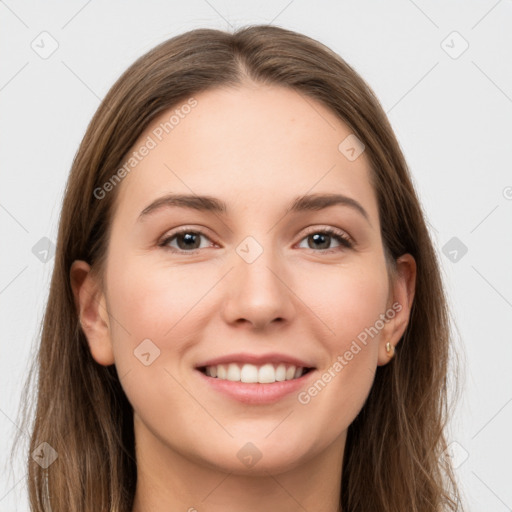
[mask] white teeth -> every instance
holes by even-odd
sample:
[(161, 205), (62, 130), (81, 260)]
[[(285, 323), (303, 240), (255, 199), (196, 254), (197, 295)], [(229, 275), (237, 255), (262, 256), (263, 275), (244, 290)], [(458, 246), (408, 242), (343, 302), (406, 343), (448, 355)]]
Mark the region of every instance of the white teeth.
[(241, 373), (241, 371), (238, 365), (234, 363), (230, 363), (228, 366), (227, 372), (226, 379), (230, 381), (240, 381)]
[(285, 381), (286, 379), (286, 368), (284, 364), (280, 364), (276, 369), (275, 376), (275, 380), (278, 381)]
[(291, 365), (288, 366), (282, 363), (275, 365), (269, 363), (259, 366), (252, 364), (243, 364), (232, 363), (228, 364), (221, 364), (206, 367), (205, 371), (206, 375), (223, 380), (227, 380), (235, 382), (254, 383), (273, 383), (277, 381), (282, 381), (295, 379), (301, 377), (304, 372), (304, 368)]
[(217, 366), (217, 378), (225, 380), (226, 379), (227, 371), (225, 365), (220, 364), (218, 365)]
[(248, 383), (254, 383), (258, 382), (258, 369), (255, 365), (249, 364), (244, 364), (241, 370), (241, 382)]
[(261, 383), (271, 383), (275, 382), (275, 369), (273, 365), (271, 364), (265, 364), (259, 368), (258, 375), (258, 381)]
[(294, 367), (296, 366), (291, 366), (287, 368), (286, 373), (286, 380), (290, 380), (294, 378), (296, 368)]

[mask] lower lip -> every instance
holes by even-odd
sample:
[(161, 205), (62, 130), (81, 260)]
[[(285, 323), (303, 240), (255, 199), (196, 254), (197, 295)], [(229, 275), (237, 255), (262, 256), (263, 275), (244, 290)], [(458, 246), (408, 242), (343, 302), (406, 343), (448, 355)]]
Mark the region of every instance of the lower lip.
[(273, 383), (245, 383), (238, 381), (232, 381), (210, 377), (198, 370), (196, 371), (202, 379), (215, 390), (224, 394), (240, 402), (247, 404), (270, 404), (278, 401), (286, 396), (299, 391), (305, 384), (305, 383), (316, 370), (311, 370), (307, 373), (299, 378), (286, 381), (277, 381)]

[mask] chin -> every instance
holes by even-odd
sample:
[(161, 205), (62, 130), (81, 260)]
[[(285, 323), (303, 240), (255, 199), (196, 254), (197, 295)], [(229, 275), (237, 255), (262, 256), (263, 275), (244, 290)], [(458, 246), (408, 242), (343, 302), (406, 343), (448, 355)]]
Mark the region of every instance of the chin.
[(305, 443), (295, 436), (288, 436), (289, 443), (284, 443), (278, 438), (272, 440), (263, 438), (242, 440), (241, 438), (235, 438), (226, 443), (215, 445), (215, 451), (205, 454), (201, 457), (204, 463), (211, 467), (223, 472), (241, 475), (266, 476), (270, 473), (275, 474), (283, 473), (292, 470), (311, 457)]

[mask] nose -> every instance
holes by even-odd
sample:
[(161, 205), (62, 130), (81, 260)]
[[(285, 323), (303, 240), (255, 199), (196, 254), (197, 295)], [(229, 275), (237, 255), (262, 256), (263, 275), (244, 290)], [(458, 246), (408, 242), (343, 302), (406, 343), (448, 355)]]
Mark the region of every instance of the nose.
[(294, 296), (287, 278), (289, 274), (285, 267), (285, 262), (281, 261), (271, 248), (264, 247), (260, 255), (253, 261), (246, 259), (235, 251), (231, 262), (233, 267), (226, 280), (222, 314), (225, 321), (231, 325), (246, 325), (254, 330), (264, 330), (275, 324), (277, 326), (291, 321), (295, 311)]

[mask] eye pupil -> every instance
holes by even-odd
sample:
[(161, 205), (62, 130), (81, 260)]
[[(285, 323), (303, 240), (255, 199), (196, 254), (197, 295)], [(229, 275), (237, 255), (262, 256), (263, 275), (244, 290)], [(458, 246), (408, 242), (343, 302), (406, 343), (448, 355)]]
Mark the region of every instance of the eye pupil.
[[(177, 240), (179, 248), (182, 249), (186, 248), (190, 249), (190, 248), (194, 249), (199, 247), (200, 246), (196, 243), (199, 239), (196, 234), (192, 233), (183, 233), (177, 235)], [(179, 242), (182, 240), (187, 242), (183, 245)], [(194, 244), (195, 241), (195, 246)]]
[[(309, 244), (310, 249), (311, 248), (319, 248), (323, 249), (328, 248), (330, 242), (331, 236), (325, 234), (317, 233), (310, 236), (310, 238), (314, 238), (315, 242), (320, 242), (321, 244), (323, 239), (323, 245), (326, 245), (326, 247), (319, 247), (319, 245), (313, 245)], [(327, 240), (327, 243), (325, 243), (325, 240)]]

